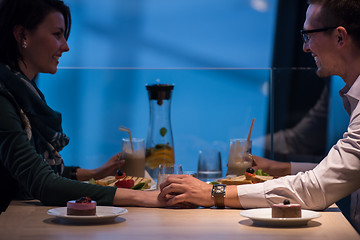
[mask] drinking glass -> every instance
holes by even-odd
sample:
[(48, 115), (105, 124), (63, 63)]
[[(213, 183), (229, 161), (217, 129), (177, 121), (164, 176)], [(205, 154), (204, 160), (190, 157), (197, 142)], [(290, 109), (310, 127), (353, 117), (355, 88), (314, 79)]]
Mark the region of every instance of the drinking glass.
[(251, 159), (247, 157), (251, 153), (252, 141), (248, 141), (245, 139), (230, 139), (230, 147), (228, 159), (228, 170), (226, 175), (235, 175), (237, 176), (245, 174), (246, 169), (253, 166), (251, 165), (253, 164)]
[(122, 170), (127, 174), (125, 175), (131, 176), (144, 177), (145, 169), (145, 143), (144, 139), (140, 138), (132, 138), (132, 145), (129, 138), (123, 138), (122, 141), (122, 156), (125, 161), (125, 165), (124, 165)]
[(180, 164), (162, 164), (164, 165), (159, 165), (159, 171), (157, 179), (157, 189), (160, 189), (160, 184), (164, 181), (165, 181), (168, 176), (175, 174), (183, 174), (182, 165)]
[(209, 149), (205, 149), (207, 150), (200, 150), (199, 152), (198, 167), (198, 172), (197, 177), (201, 180), (207, 182), (211, 182), (217, 179), (222, 177), (221, 152), (217, 150)]

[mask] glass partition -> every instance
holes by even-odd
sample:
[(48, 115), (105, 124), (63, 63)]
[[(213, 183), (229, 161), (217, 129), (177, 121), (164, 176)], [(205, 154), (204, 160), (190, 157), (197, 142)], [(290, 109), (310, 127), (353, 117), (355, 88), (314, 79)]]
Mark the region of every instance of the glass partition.
[[(171, 107), (171, 118), (175, 150), (175, 161), (182, 164), (185, 171), (196, 171), (198, 159), (199, 150), (207, 148), (218, 149), (221, 153), (223, 168), (225, 172), (231, 138), (247, 138), (252, 119), (256, 118), (252, 134), (252, 139), (259, 139), (267, 132), (270, 70), (266, 69), (61, 69), (54, 76), (42, 74), (39, 78), (39, 86), (45, 94), (48, 104), (63, 114), (63, 125), (64, 131), (70, 138), (70, 144), (61, 152), (67, 164), (79, 165), (90, 168), (98, 166), (114, 154), (121, 151), (121, 139), (128, 136), (117, 129), (122, 125), (131, 129), (133, 137), (146, 138), (149, 120), (149, 103), (145, 84), (166, 83), (174, 84)], [(252, 152), (257, 155), (263, 155), (264, 149), (261, 140), (253, 144)]]
[[(223, 166), (226, 166), (230, 138), (238, 137), (246, 138), (249, 130), (252, 118), (256, 118), (253, 137), (258, 137), (267, 133), (268, 105), (268, 90), (270, 75), (270, 69), (236, 69), (240, 68), (267, 68), (271, 65), (277, 6), (277, 0), (197, 0), (169, 0), (129, 1), (107, 0), (103, 1), (89, 0), (66, 0), (72, 11), (72, 31), (68, 42), (70, 49), (70, 53), (64, 53), (59, 64), (60, 70), (53, 76), (41, 75), (39, 81), (40, 87), (44, 92), (47, 100), (52, 107), (63, 113), (64, 131), (71, 137), (70, 144), (62, 153), (67, 164), (80, 165), (86, 167), (96, 167), (121, 149), (121, 139), (126, 134), (117, 130), (121, 124), (132, 129), (134, 136), (146, 138), (148, 125), (149, 109), (145, 84), (154, 83), (159, 79), (161, 83), (171, 83), (175, 85), (171, 108), (171, 116), (175, 147), (176, 160), (184, 165), (184, 170), (196, 170), (197, 166), (198, 151), (203, 147), (217, 148), (221, 151)], [(262, 154), (261, 140), (258, 146), (253, 147), (254, 154)]]
[(310, 68), (296, 68), (284, 69), (274, 68), (272, 71), (270, 95), (270, 108), (269, 129), (270, 135), (267, 136), (265, 143), (266, 148), (264, 154), (266, 157), (280, 161), (303, 162), (309, 162), (318, 163), (326, 156), (329, 149), (333, 146), (346, 130), (349, 118), (342, 105), (342, 101), (338, 92), (345, 84), (340, 78), (319, 78), (316, 74), (316, 69)]
[[(252, 154), (263, 156), (282, 161), (306, 161), (315, 162), (320, 160), (346, 127), (347, 121), (339, 120), (347, 117), (341, 105), (341, 99), (337, 96), (332, 97), (343, 85), (339, 79), (327, 82), (316, 77), (314, 69), (134, 69), (119, 68), (87, 69), (60, 69), (56, 75), (39, 75), (39, 87), (43, 91), (50, 106), (63, 114), (63, 130), (70, 138), (70, 144), (61, 152), (67, 165), (80, 165), (87, 168), (93, 168), (102, 164), (114, 154), (121, 151), (121, 140), (128, 135), (118, 130), (119, 126), (125, 126), (131, 129), (133, 137), (146, 139), (149, 121), (149, 103), (145, 84), (164, 83), (174, 84), (171, 106), (171, 119), (175, 151), (175, 161), (182, 164), (185, 171), (197, 171), (199, 150), (216, 149), (221, 151), (223, 174), (226, 173), (230, 142), (231, 138), (247, 138), (252, 119), (255, 121), (251, 139), (253, 139)], [(318, 126), (322, 135), (318, 138), (312, 137), (300, 140), (287, 137), (302, 131), (311, 136), (311, 132), (298, 123), (314, 124), (309, 116), (309, 112), (321, 97), (326, 85), (328, 94), (324, 99), (328, 107), (319, 113), (313, 111), (311, 115), (319, 118), (322, 122)], [(295, 87), (295, 92), (288, 92), (289, 85), (294, 84), (296, 78), (305, 80)], [(311, 151), (295, 149), (304, 143)], [(319, 89), (317, 94), (311, 93), (308, 89), (315, 86)], [(319, 81), (319, 87), (314, 81)]]

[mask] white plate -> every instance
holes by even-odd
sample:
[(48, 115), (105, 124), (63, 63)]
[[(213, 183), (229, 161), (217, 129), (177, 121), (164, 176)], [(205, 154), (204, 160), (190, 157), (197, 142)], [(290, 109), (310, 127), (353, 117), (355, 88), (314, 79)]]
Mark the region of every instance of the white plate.
[(291, 226), (297, 226), (306, 225), (310, 220), (321, 217), (321, 213), (309, 210), (301, 210), (302, 217), (300, 218), (272, 218), (271, 213), (271, 208), (260, 208), (258, 209), (252, 209), (241, 211), (240, 214), (241, 216), (249, 218), (256, 224), (265, 225), (278, 226), (282, 227)]
[(156, 185), (152, 185), (149, 189), (143, 189), (143, 191), (152, 191), (156, 190)]
[(97, 206), (96, 209), (96, 215), (90, 216), (67, 215), (67, 207), (63, 207), (51, 209), (47, 211), (47, 214), (58, 218), (63, 219), (74, 222), (83, 223), (96, 223), (113, 220), (114, 219), (118, 216), (124, 214), (128, 212), (128, 210), (123, 208), (106, 206)]

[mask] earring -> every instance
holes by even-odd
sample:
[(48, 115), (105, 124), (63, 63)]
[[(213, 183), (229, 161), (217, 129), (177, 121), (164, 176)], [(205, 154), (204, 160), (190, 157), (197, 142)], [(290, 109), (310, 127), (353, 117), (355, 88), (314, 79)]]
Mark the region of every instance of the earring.
[(22, 47), (26, 49), (27, 48), (27, 44), (25, 40), (22, 45)]

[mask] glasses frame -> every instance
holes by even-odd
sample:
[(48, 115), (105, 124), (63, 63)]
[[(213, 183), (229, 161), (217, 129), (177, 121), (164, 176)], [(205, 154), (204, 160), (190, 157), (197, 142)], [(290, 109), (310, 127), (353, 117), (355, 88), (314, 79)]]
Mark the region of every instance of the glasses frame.
[(309, 35), (308, 34), (312, 33), (328, 31), (329, 30), (336, 29), (338, 26), (334, 27), (328, 27), (316, 29), (304, 30), (300, 30), (300, 34), (302, 35), (304, 43), (307, 43), (310, 39)]

